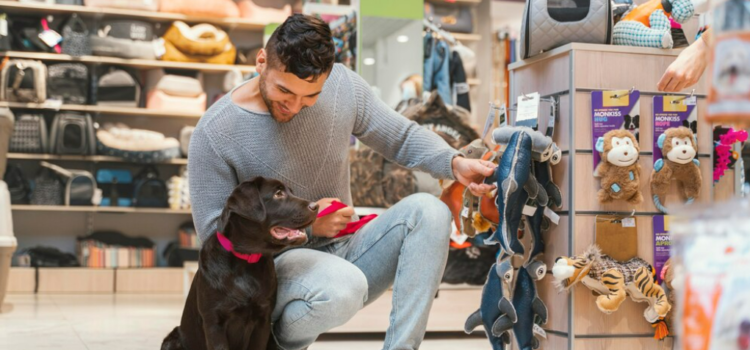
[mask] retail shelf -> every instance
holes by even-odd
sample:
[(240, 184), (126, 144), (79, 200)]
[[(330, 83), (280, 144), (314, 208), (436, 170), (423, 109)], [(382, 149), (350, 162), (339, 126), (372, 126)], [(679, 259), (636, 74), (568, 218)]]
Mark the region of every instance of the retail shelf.
[(48, 53), (27, 52), (13, 51), (0, 52), (0, 57), (6, 57), (24, 59), (31, 59), (49, 61), (74, 62), (108, 64), (134, 67), (144, 69), (166, 68), (192, 70), (197, 70), (205, 72), (224, 72), (231, 71), (236, 69), (242, 72), (255, 72), (255, 67), (246, 65), (228, 65), (201, 63), (189, 63), (139, 59), (127, 59), (111, 57), (97, 56), (88, 56), (74, 57), (69, 55)]
[(78, 212), (101, 213), (116, 213), (159, 214), (191, 215), (191, 210), (174, 210), (166, 208), (144, 208), (122, 207), (104, 207), (82, 206), (50, 206), (28, 205), (12, 205), (11, 208), (14, 211), (35, 211), (58, 212)]
[(51, 14), (71, 14), (75, 13), (81, 16), (94, 17), (106, 17), (134, 18), (158, 22), (164, 22), (181, 21), (191, 23), (208, 23), (226, 28), (247, 30), (254, 31), (262, 31), (268, 23), (257, 22), (239, 18), (219, 18), (190, 16), (173, 13), (133, 10), (110, 8), (101, 8), (70, 5), (52, 5), (44, 4), (22, 3), (15, 1), (0, 1), (0, 7), (4, 12), (11, 13), (35, 13), (48, 15)]
[[(140, 163), (134, 163), (121, 158), (108, 156), (91, 156), (69, 155), (38, 154), (15, 153), (8, 153), (8, 159), (17, 160), (49, 160), (72, 161), (80, 161), (98, 163), (125, 163), (142, 164)], [(176, 158), (168, 161), (160, 162), (155, 164), (183, 165), (187, 165), (188, 160), (184, 158)]]
[(167, 118), (200, 118), (204, 112), (190, 112), (174, 110), (175, 111), (165, 110), (156, 110), (141, 108), (115, 107), (105, 106), (81, 105), (70, 105), (53, 103), (49, 101), (45, 103), (27, 103), (5, 102), (0, 102), (0, 107), (31, 109), (39, 109), (61, 111), (75, 111), (99, 114), (116, 115), (141, 116)]
[(450, 35), (454, 37), (456, 40), (466, 42), (480, 41), (483, 37), (479, 34), (468, 33), (456, 33), (450, 32)]
[(482, 0), (428, 0), (427, 2), (439, 4), (446, 4), (465, 5), (476, 5), (480, 4)]
[(467, 79), (467, 83), (472, 86), (482, 85), (481, 84), (481, 80), (479, 79), (473, 78), (469, 78), (471, 79)]

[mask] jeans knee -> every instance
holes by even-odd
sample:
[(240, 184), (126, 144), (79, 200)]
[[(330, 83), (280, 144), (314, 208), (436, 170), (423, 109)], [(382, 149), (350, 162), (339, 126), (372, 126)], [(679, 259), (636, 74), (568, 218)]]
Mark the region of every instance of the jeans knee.
[(451, 217), (452, 215), (448, 206), (435, 196), (425, 193), (416, 193), (404, 199), (404, 204), (414, 208), (424, 218), (431, 222), (434, 222), (440, 224), (450, 225)]
[(356, 266), (352, 265), (341, 271), (337, 271), (338, 278), (330, 283), (325, 283), (325, 281), (321, 281), (324, 285), (308, 302), (311, 307), (311, 311), (314, 315), (313, 319), (320, 323), (319, 326), (323, 327), (323, 331), (342, 325), (354, 316), (364, 305), (368, 297), (368, 283), (364, 274)]

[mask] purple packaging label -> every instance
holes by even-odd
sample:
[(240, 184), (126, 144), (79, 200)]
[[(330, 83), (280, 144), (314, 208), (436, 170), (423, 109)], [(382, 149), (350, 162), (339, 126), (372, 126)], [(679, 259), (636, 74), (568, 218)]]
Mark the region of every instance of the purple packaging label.
[(629, 129), (634, 135), (638, 141), (639, 135), (640, 103), (640, 91), (618, 90), (620, 91), (594, 91), (591, 93), (592, 107), (592, 126), (593, 142), (592, 146), (594, 157), (594, 169), (595, 171), (601, 159), (601, 155), (596, 149), (597, 140), (611, 130), (620, 129)]
[(670, 219), (669, 216), (658, 215), (653, 217), (654, 248), (654, 267), (656, 271), (656, 276), (660, 284), (661, 282), (661, 271), (667, 261), (670, 257), (671, 241), (669, 230), (669, 223)]
[(695, 97), (675, 96), (664, 96), (658, 95), (653, 98), (654, 129), (653, 152), (653, 159), (654, 163), (662, 158), (662, 153), (658, 143), (659, 138), (667, 129), (682, 126), (689, 127), (697, 137), (697, 109)]

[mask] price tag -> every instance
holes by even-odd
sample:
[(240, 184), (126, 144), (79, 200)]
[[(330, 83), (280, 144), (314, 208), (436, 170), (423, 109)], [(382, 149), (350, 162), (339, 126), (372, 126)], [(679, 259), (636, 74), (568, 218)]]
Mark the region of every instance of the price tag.
[(557, 214), (552, 210), (548, 207), (544, 209), (544, 215), (550, 219), (555, 225), (558, 225), (559, 223), (560, 216)]
[(41, 33), (37, 35), (46, 45), (50, 47), (54, 47), (59, 44), (63, 40), (62, 36), (58, 33), (52, 30), (46, 30)]
[(466, 234), (460, 233), (455, 224), (455, 222), (454, 221), (452, 226), (453, 228), (450, 238), (452, 241), (460, 245), (464, 244), (468, 239), (469, 238)]
[(636, 222), (635, 218), (631, 217), (630, 218), (626, 218), (622, 219), (622, 226), (625, 227), (636, 227)]
[(464, 207), (461, 213), (461, 216), (465, 218), (468, 218), (469, 216), (469, 209), (468, 207)]
[(165, 53), (166, 55), (166, 50), (165, 43), (163, 38), (159, 38), (159, 39), (153, 41), (155, 55), (157, 59), (159, 59), (164, 56)]
[(530, 216), (534, 216), (537, 209), (536, 207), (525, 205), (523, 211), (523, 215)]
[(496, 108), (494, 104), (490, 104), (490, 108), (488, 114), (485, 124), (483, 133), (482, 134), (482, 139), (484, 140), (491, 129), (493, 125), (495, 118), (495, 112), (496, 114), (495, 108)]
[(539, 93), (532, 93), (534, 94), (519, 96), (518, 99), (518, 106), (516, 118), (516, 126), (520, 125), (533, 127), (537, 126), (538, 112), (539, 114), (540, 97)]
[(697, 97), (693, 96), (691, 97), (689, 97), (684, 100), (685, 105), (692, 106), (696, 105), (697, 103)]
[(0, 36), (8, 36), (8, 21), (4, 18), (2, 19), (0, 19)]
[(545, 339), (547, 338), (546, 333), (546, 331), (537, 324), (534, 324), (533, 329), (533, 334), (537, 335)]
[(63, 105), (63, 101), (62, 100), (52, 99), (47, 99), (42, 104), (43, 108), (51, 109), (57, 111), (59, 111), (62, 105)]

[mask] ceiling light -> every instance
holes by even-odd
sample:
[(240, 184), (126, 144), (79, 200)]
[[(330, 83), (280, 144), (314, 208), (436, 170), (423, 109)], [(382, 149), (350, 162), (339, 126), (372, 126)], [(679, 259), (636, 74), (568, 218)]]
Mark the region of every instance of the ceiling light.
[(397, 37), (397, 42), (402, 43), (407, 43), (409, 41), (409, 37), (405, 35), (401, 35)]
[(375, 64), (375, 59), (373, 58), (365, 58), (363, 61), (364, 65), (366, 65), (370, 66)]

